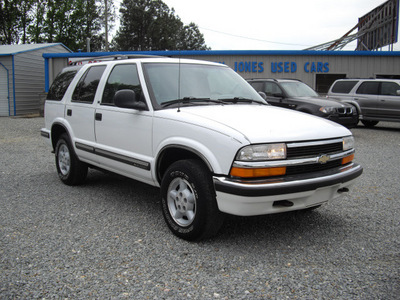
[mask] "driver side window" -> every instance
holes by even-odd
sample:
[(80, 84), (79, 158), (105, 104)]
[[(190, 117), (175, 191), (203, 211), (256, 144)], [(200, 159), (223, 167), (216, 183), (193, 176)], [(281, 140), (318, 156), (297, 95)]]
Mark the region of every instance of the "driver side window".
[(102, 100), (102, 105), (114, 105), (114, 96), (117, 91), (125, 89), (133, 90), (136, 95), (136, 101), (144, 101), (142, 90), (139, 79), (137, 70), (137, 66), (134, 64), (122, 64), (120, 65), (116, 65), (111, 72), (107, 81), (106, 85), (104, 89)]

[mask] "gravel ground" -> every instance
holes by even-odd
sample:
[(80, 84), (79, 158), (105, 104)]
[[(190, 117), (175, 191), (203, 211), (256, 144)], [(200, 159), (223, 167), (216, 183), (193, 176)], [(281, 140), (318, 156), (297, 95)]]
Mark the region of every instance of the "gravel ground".
[(44, 124), (43, 118), (0, 118), (0, 299), (7, 299), (134, 299), (390, 299), (399, 299), (400, 289), (399, 194), (400, 123), (380, 123), (374, 130), (360, 126), (352, 130), (356, 139), (357, 149), (356, 160), (364, 166), (364, 174), (350, 193), (313, 212), (302, 212), (247, 218), (229, 216), (219, 236), (197, 244), (178, 239), (170, 233), (162, 218), (157, 189), (122, 177), (91, 170), (86, 184), (79, 187), (69, 187), (62, 184), (57, 177), (53, 156), (40, 136), (39, 130)]

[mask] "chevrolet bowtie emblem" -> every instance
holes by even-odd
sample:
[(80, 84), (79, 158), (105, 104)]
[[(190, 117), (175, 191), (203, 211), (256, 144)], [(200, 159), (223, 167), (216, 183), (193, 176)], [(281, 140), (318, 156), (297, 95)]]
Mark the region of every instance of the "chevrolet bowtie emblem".
[(322, 154), (324, 155), (321, 155), (318, 159), (318, 163), (323, 164), (324, 164), (330, 160), (330, 156), (328, 155)]

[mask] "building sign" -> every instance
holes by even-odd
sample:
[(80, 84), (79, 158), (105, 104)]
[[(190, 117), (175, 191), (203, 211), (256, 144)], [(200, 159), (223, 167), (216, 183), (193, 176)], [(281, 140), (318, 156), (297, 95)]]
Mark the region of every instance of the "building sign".
[(358, 31), (359, 37), (357, 41), (357, 51), (368, 50), (376, 50), (385, 46), (394, 44), (398, 42), (399, 9), (399, 0), (389, 0), (377, 7), (359, 19), (358, 26)]
[(234, 62), (233, 68), (236, 72), (241, 73), (263, 73), (268, 67), (271, 73), (295, 73), (301, 71), (307, 73), (329, 73), (329, 62), (305, 62), (300, 68), (297, 63), (289, 61), (281, 62), (271, 62), (265, 65), (264, 62), (252, 61), (241, 61), (239, 62)]

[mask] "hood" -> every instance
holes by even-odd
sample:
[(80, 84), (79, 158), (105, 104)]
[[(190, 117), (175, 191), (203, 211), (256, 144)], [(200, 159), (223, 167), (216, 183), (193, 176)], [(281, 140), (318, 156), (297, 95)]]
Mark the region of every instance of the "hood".
[(294, 98), (288, 98), (295, 101), (299, 101), (323, 107), (352, 107), (349, 104), (340, 102), (334, 100), (321, 97), (298, 97)]
[(171, 114), (169, 117), (173, 119), (203, 127), (226, 134), (240, 141), (246, 140), (250, 143), (259, 143), (282, 142), (314, 140), (341, 137), (351, 135), (350, 131), (344, 127), (338, 124), (322, 118), (290, 110), (268, 105), (246, 105), (218, 105), (187, 107), (181, 107), (179, 112), (175, 109), (162, 110), (163, 114)]

